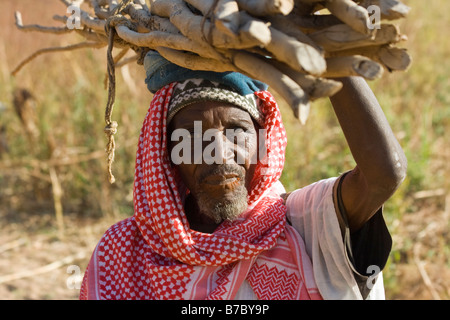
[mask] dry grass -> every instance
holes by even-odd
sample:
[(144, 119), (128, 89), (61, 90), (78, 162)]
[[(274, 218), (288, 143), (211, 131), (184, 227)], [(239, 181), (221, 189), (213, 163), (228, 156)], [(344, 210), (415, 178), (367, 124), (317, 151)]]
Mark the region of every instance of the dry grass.
[[(132, 187), (135, 151), (138, 134), (151, 96), (145, 88), (143, 71), (133, 64), (118, 74), (119, 88), (113, 118), (120, 123), (116, 140), (118, 147), (114, 168), (117, 182), (112, 188), (106, 180), (106, 162), (103, 151), (105, 146), (103, 111), (106, 101), (106, 91), (103, 86), (106, 68), (105, 50), (90, 50), (42, 56), (26, 67), (13, 79), (9, 74), (16, 65), (35, 50), (46, 46), (65, 45), (79, 41), (76, 35), (66, 38), (16, 31), (14, 24), (14, 10), (21, 10), (25, 23), (43, 23), (57, 25), (50, 19), (54, 12), (65, 13), (65, 7), (55, 0), (3, 0), (0, 24), (0, 156), (0, 299), (76, 299), (78, 290), (68, 289), (66, 282), (72, 274), (66, 272), (69, 264), (78, 265), (83, 273), (91, 252), (106, 228), (116, 221), (132, 214)], [(394, 247), (384, 274), (387, 299), (450, 299), (450, 197), (448, 192), (450, 188), (450, 143), (447, 132), (450, 128), (450, 83), (448, 77), (450, 67), (448, 59), (450, 42), (444, 33), (450, 23), (447, 13), (450, 9), (450, 3), (444, 0), (422, 1), (404, 1), (414, 9), (402, 25), (402, 30), (410, 37), (407, 45), (415, 61), (408, 73), (385, 75), (381, 80), (371, 83), (409, 160), (408, 178), (397, 193), (386, 205), (385, 216), (394, 239)], [(292, 189), (352, 168), (354, 164), (329, 103), (321, 101), (314, 104), (308, 124), (303, 128), (292, 118), (289, 108), (283, 105), (284, 117), (289, 136), (286, 169), (282, 178), (287, 188)], [(26, 127), (13, 110), (13, 92), (22, 87), (34, 95), (36, 121), (29, 112), (25, 119), (35, 124), (38, 134)], [(3, 276), (32, 270), (44, 272), (23, 278), (2, 282)], [(61, 209), (64, 226), (59, 225), (54, 212)], [(72, 256), (71, 263), (51, 264)], [(135, 80), (125, 81), (127, 70)]]

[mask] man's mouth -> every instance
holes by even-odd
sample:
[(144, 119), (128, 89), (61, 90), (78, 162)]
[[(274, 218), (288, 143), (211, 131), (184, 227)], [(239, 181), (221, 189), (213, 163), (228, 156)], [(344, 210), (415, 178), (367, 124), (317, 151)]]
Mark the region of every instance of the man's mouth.
[(234, 166), (225, 164), (224, 165), (208, 168), (208, 170), (203, 173), (199, 180), (200, 183), (207, 187), (214, 189), (218, 188), (223, 189), (233, 189), (243, 182), (245, 176), (241, 168)]
[(240, 182), (241, 179), (238, 174), (231, 173), (229, 174), (215, 174), (208, 176), (204, 179), (203, 178), (203, 183), (206, 184), (214, 186), (218, 186), (233, 185)]

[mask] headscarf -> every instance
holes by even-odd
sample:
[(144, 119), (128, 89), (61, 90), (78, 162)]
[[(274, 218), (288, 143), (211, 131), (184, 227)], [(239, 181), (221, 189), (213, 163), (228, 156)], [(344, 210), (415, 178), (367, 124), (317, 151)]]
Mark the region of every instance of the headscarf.
[(234, 221), (223, 221), (211, 235), (190, 229), (183, 207), (182, 194), (183, 184), (170, 162), (167, 146), (167, 113), (173, 91), (176, 83), (171, 83), (158, 90), (153, 98), (141, 130), (135, 165), (134, 198), (134, 215), (112, 226), (101, 239), (94, 252), (85, 275), (80, 295), (81, 299), (233, 299), (245, 279), (259, 299), (321, 299), (312, 272), (312, 266), (299, 235), (286, 221), (286, 208), (283, 201), (275, 190), (284, 165), (284, 153), (287, 141), (279, 110), (273, 97), (267, 90), (253, 93), (260, 99), (266, 135), (266, 158), (258, 162), (249, 192), (247, 211)]

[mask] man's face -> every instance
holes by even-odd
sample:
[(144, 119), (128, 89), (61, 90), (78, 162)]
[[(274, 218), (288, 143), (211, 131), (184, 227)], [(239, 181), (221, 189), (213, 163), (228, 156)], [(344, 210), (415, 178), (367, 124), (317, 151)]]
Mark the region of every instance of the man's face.
[(182, 109), (173, 118), (169, 126), (169, 153), (183, 180), (193, 197), (201, 214), (211, 219), (217, 224), (224, 220), (234, 220), (246, 210), (248, 192), (255, 169), (258, 146), (258, 134), (254, 122), (248, 112), (230, 104), (217, 102), (206, 101), (193, 104)]

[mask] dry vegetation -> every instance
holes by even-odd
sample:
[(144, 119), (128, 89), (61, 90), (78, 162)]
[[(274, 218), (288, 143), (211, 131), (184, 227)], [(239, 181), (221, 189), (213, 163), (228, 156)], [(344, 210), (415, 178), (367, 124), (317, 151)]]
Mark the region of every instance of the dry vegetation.
[[(117, 70), (117, 88), (115, 116), (120, 125), (116, 138), (115, 184), (110, 186), (105, 171), (104, 107), (108, 95), (105, 87), (106, 67), (106, 49), (42, 55), (12, 78), (10, 74), (20, 61), (36, 50), (47, 46), (67, 46), (84, 40), (77, 34), (63, 37), (18, 31), (14, 24), (14, 11), (21, 10), (24, 22), (61, 26), (51, 18), (56, 13), (63, 15), (67, 12), (64, 5), (54, 0), (41, 0), (38, 6), (34, 0), (2, 0), (3, 10), (0, 28), (0, 299), (76, 299), (78, 291), (67, 287), (67, 282), (76, 273), (67, 273), (69, 265), (78, 265), (82, 274), (94, 247), (105, 230), (116, 221), (132, 214), (132, 186), (136, 140), (151, 96), (145, 87), (143, 70), (133, 62)], [(394, 197), (386, 204), (385, 215), (394, 240), (393, 250), (384, 274), (387, 299), (448, 299), (450, 295), (450, 207), (449, 184), (450, 142), (445, 133), (450, 127), (450, 84), (448, 78), (450, 67), (448, 58), (450, 43), (443, 34), (450, 22), (447, 14), (450, 4), (444, 0), (425, 1), (404, 0), (412, 9), (407, 20), (401, 23), (401, 31), (409, 37), (407, 46), (415, 62), (407, 73), (384, 74), (382, 78), (371, 83), (409, 159), (408, 178)], [(289, 138), (286, 169), (282, 178), (288, 190), (349, 169), (354, 164), (328, 102), (323, 99), (312, 103), (309, 121), (303, 126), (293, 119), (288, 106), (282, 103)], [(134, 56), (129, 52), (125, 58)]]

